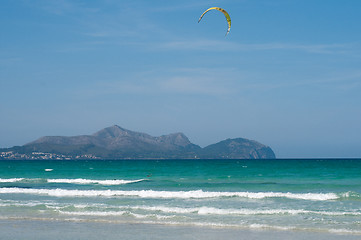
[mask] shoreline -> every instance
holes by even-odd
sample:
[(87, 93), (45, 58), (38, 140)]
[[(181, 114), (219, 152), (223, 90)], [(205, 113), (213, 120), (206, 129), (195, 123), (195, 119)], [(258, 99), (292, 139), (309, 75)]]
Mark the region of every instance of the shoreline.
[(272, 240), (286, 240), (290, 239), (297, 240), (336, 240), (340, 239), (353, 240), (359, 239), (361, 235), (323, 232), (313, 232), (293, 230), (246, 229), (224, 228), (201, 226), (188, 226), (138, 223), (111, 223), (97, 222), (53, 221), (31, 220), (0, 220), (0, 237), (6, 239), (48, 240), (67, 239), (79, 239), (96, 240), (103, 238), (108, 240), (123, 239), (131, 240), (150, 239), (168, 239), (175, 240), (188, 239), (209, 240), (224, 239), (259, 240), (263, 239)]
[(178, 161), (189, 162), (202, 162), (200, 161), (207, 162), (217, 161), (232, 162), (236, 161), (251, 162), (270, 162), (275, 161), (279, 162), (298, 161), (310, 162), (315, 161), (338, 161), (336, 162), (345, 161), (361, 161), (361, 157), (347, 158), (336, 158), (338, 157), (332, 158), (276, 158), (270, 159), (266, 158), (254, 159), (229, 158), (116, 158), (118, 159), (112, 158), (81, 158), (75, 159), (77, 158), (63, 159), (45, 159), (11, 158), (0, 158), (0, 162), (73, 162), (77, 161), (88, 162), (132, 162), (132, 161), (137, 162), (146, 161), (153, 162), (151, 161), (158, 162), (174, 162)]

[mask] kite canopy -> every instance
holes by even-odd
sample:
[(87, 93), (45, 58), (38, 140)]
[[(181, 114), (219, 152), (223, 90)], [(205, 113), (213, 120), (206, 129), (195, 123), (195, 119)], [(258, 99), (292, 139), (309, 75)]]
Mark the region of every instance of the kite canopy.
[(229, 15), (224, 9), (217, 7), (212, 7), (208, 9), (200, 16), (200, 17), (198, 21), (198, 23), (200, 22), (203, 17), (208, 11), (213, 10), (217, 10), (223, 13), (225, 16), (228, 23), (228, 29), (226, 33), (226, 37), (229, 32), (231, 27), (231, 19)]

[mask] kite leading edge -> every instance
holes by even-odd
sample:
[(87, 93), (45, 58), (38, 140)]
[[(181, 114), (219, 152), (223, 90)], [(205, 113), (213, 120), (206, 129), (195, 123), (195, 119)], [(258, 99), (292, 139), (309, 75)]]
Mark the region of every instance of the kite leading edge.
[(223, 13), (225, 16), (228, 23), (228, 29), (225, 36), (228, 36), (226, 35), (230, 32), (231, 24), (231, 19), (229, 15), (224, 9), (217, 7), (212, 7), (208, 9), (200, 16), (200, 17), (198, 21), (198, 23), (200, 22), (203, 17), (208, 11), (213, 10), (217, 10)]

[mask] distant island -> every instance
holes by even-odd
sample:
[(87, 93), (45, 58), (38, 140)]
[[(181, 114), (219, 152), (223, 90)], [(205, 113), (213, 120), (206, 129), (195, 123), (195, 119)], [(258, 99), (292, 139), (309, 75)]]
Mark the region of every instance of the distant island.
[(228, 139), (208, 146), (203, 148), (190, 142), (188, 138), (182, 133), (175, 133), (158, 137), (154, 137), (145, 133), (135, 132), (115, 125), (101, 130), (91, 135), (85, 135), (68, 137), (62, 136), (46, 136), (22, 146), (0, 149), (0, 159), (56, 159), (60, 160), (81, 159), (185, 159), (274, 159), (275, 155), (271, 148), (255, 141), (242, 138)]

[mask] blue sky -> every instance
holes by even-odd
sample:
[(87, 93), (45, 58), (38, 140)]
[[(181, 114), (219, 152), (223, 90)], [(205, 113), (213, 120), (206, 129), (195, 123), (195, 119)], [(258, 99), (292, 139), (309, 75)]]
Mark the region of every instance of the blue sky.
[[(3, 0), (0, 9), (0, 148), (24, 144), (44, 135), (62, 135), (67, 136), (93, 133), (103, 128), (116, 124), (131, 130), (145, 132), (155, 136), (176, 132), (183, 132), (195, 143), (204, 146), (229, 138), (241, 137), (256, 140), (271, 147), (279, 158), (296, 157), (361, 157), (361, 1), (355, 0), (272, 0), (207, 1), (113, 0), (96, 1), (64, 0), (53, 1), (43, 0)], [(232, 18), (232, 27), (228, 37), (224, 36), (227, 26), (224, 16), (218, 11), (208, 12), (198, 25), (197, 21), (203, 11), (212, 6), (218, 6), (227, 10)]]

